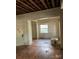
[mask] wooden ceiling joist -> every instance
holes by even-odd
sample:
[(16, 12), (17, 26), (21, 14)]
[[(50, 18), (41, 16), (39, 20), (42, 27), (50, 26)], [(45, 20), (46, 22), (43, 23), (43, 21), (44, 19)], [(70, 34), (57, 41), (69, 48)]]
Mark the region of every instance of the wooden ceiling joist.
[[(17, 15), (26, 13), (33, 12), (37, 11), (44, 10), (52, 8), (61, 7), (60, 0), (16, 0), (16, 13)], [(18, 11), (18, 9), (19, 9), (19, 10)]]
[(20, 8), (19, 9), (25, 12), (29, 12), (27, 10), (17, 5), (16, 8)]
[(44, 1), (45, 0), (40, 0), (47, 10), (47, 8), (48, 8)]
[(29, 6), (21, 1), (22, 0), (16, 0), (19, 2), (23, 5), (32, 10), (33, 12), (33, 9)]
[(32, 2), (31, 3), (35, 6), (40, 10), (42, 9), (32, 0), (28, 0)]

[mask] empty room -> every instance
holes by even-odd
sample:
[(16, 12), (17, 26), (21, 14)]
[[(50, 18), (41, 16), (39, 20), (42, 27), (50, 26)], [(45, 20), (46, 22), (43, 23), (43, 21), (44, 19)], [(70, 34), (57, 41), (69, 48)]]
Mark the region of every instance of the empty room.
[(63, 59), (63, 14), (62, 1), (60, 0), (16, 0), (16, 59)]

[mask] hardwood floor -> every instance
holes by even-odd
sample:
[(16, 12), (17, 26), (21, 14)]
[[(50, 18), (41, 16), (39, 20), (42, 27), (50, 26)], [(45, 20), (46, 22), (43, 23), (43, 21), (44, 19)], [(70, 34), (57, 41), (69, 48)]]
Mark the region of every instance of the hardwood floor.
[(16, 48), (16, 59), (62, 59), (62, 50), (60, 50), (52, 46), (50, 40), (34, 40), (32, 45), (30, 46), (20, 46)]

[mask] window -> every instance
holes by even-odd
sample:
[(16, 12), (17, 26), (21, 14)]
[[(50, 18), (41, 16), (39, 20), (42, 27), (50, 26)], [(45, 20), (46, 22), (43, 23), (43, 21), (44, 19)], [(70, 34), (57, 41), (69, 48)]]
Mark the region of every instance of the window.
[(40, 25), (40, 33), (48, 33), (48, 25), (46, 24), (42, 25)]

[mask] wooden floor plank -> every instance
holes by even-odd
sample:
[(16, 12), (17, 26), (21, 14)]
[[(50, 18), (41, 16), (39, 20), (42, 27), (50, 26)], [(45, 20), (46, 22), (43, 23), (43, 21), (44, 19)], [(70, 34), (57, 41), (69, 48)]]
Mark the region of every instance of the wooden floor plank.
[(20, 46), (16, 48), (16, 59), (62, 59), (62, 51), (61, 50), (56, 48), (52, 46), (50, 40), (34, 40), (32, 45), (28, 46)]

